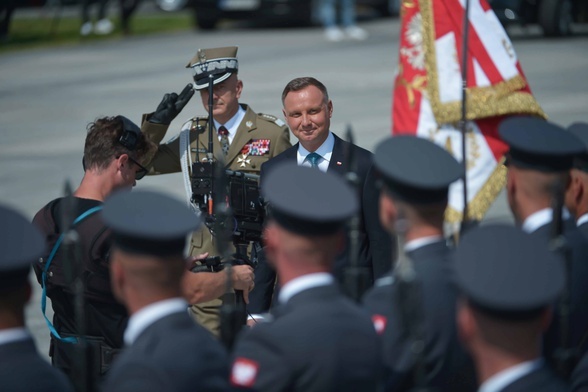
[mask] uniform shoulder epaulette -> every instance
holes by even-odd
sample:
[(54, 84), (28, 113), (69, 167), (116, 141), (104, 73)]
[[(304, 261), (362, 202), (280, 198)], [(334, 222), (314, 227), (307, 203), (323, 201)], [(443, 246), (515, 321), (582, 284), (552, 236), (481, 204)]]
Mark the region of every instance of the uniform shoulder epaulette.
[(281, 127), (285, 126), (286, 125), (284, 121), (270, 114), (258, 113), (258, 116), (268, 121), (274, 122), (276, 124)]
[(207, 123), (208, 119), (208, 116), (206, 115), (202, 116), (196, 116), (192, 118), (185, 123), (187, 123), (191, 122), (190, 130), (192, 131), (196, 129), (199, 126), (201, 126)]

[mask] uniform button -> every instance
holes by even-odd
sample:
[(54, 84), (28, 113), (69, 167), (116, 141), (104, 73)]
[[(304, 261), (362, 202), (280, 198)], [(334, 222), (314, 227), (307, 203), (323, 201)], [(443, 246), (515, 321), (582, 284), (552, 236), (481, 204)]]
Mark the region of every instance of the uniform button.
[(256, 164), (254, 163), (252, 163), (251, 166), (252, 168), (256, 168)]

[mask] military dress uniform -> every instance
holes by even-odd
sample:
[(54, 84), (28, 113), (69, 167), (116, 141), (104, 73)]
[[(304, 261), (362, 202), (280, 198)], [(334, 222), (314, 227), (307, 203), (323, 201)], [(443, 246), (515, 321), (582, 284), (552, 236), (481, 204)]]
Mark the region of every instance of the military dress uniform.
[[(572, 168), (576, 156), (584, 152), (585, 147), (579, 138), (555, 124), (533, 117), (514, 117), (503, 121), (499, 127), (499, 134), (509, 146), (508, 159), (509, 165), (534, 172), (551, 174), (566, 173)], [(570, 295), (570, 310), (567, 333), (569, 348), (576, 350), (576, 361), (587, 352), (588, 320), (588, 287), (585, 283), (588, 279), (588, 239), (578, 229), (575, 222), (564, 209), (562, 213), (562, 231), (569, 253), (571, 269), (570, 280), (566, 282)], [(521, 228), (548, 245), (553, 238), (553, 208), (547, 207), (528, 216), (522, 224)], [(559, 314), (561, 301), (556, 302), (554, 312), (555, 316), (545, 335), (543, 349), (548, 362), (555, 367), (559, 366), (556, 351), (560, 348), (562, 332)]]
[[(476, 391), (476, 385), (473, 363), (459, 342), (455, 317), (458, 290), (454, 283), (453, 252), (442, 235), (414, 239), (404, 244), (398, 263), (411, 261), (421, 292), (421, 303), (402, 304), (406, 297), (396, 271), (377, 281), (373, 289), (366, 293), (363, 299), (364, 307), (372, 317), (373, 323), (382, 341), (387, 391), (408, 391), (415, 387), (415, 368), (419, 365), (413, 351), (413, 340), (409, 337), (414, 330), (422, 328), (425, 347), (422, 360), (425, 366), (424, 381), (426, 386), (435, 391)], [(394, 136), (377, 145), (374, 156), (374, 167), (380, 174), (384, 187), (384, 193), (409, 205), (446, 204), (449, 185), (462, 176), (463, 168), (447, 151), (427, 140), (411, 136)], [(419, 312), (423, 315), (422, 325), (417, 325), (418, 320), (408, 320), (409, 316), (402, 311), (404, 306), (420, 308)], [(419, 160), (415, 162), (414, 156), (420, 156)]]
[[(283, 285), (279, 298), (280, 305), (273, 310), (274, 320), (267, 322), (259, 323), (241, 335), (232, 354), (231, 383), (235, 388), (262, 392), (273, 391), (301, 391), (308, 392), (331, 391), (376, 391), (379, 385), (380, 360), (377, 336), (369, 318), (358, 306), (340, 292), (332, 275), (327, 272), (333, 260), (325, 260), (315, 269), (307, 267), (299, 272)], [(271, 208), (270, 218), (281, 230), (303, 237), (334, 235), (343, 228), (345, 223), (357, 210), (357, 198), (344, 180), (335, 175), (290, 163), (285, 163), (273, 170), (263, 182), (262, 191)], [(285, 257), (278, 266), (278, 273), (284, 275), (287, 263), (297, 263)], [(304, 245), (300, 251), (312, 253), (314, 248)]]
[[(283, 121), (269, 114), (256, 113), (247, 104), (240, 104), (240, 108), (246, 112), (240, 123), (225, 157), (216, 128), (212, 138), (215, 159), (224, 161), (226, 169), (253, 174), (259, 174), (262, 164), (291, 146), (288, 126)], [(180, 144), (181, 137), (177, 136), (164, 143), (160, 144), (167, 133), (168, 125), (154, 124), (148, 121), (152, 114), (143, 115), (142, 132), (150, 137), (152, 141), (159, 144), (158, 151), (149, 166), (151, 174), (160, 174), (182, 172)], [(189, 131), (189, 143), (192, 162), (207, 160), (209, 133), (208, 116), (191, 118), (182, 129)], [(192, 306), (191, 310), (199, 323), (218, 335), (219, 331), (219, 308), (222, 302), (220, 298)], [(208, 252), (210, 257), (218, 254), (213, 237), (206, 227), (193, 234), (189, 253), (193, 256)], [(221, 58), (236, 61), (237, 47), (202, 50), (206, 56), (195, 56), (189, 65), (197, 70), (204, 64), (210, 64)], [(215, 66), (216, 71), (214, 84), (221, 82), (237, 70), (234, 63), (234, 68), (226, 69), (221, 68), (226, 63), (220, 63)], [(206, 71), (199, 75), (195, 73), (196, 89), (208, 87), (201, 80), (208, 81)]]
[[(158, 290), (152, 300), (148, 295), (132, 303), (131, 316), (124, 334), (125, 349), (107, 374), (101, 390), (110, 392), (121, 391), (226, 391), (228, 387), (228, 372), (227, 353), (220, 343), (206, 330), (195, 322), (186, 312), (187, 304), (183, 298), (172, 296), (181, 291), (180, 277), (171, 272), (162, 282), (149, 278), (139, 281), (143, 286), (137, 289), (123, 287), (122, 291), (133, 291), (128, 297), (140, 295), (141, 290)], [(117, 255), (121, 260), (129, 255), (133, 257), (124, 260), (124, 265), (131, 265), (130, 270), (139, 271), (143, 262), (141, 257), (154, 258), (157, 263), (177, 264), (169, 267), (174, 271), (183, 266), (183, 253), (186, 243), (186, 235), (200, 226), (201, 220), (182, 202), (160, 193), (149, 191), (119, 192), (104, 202), (103, 219), (113, 232), (113, 249), (122, 251)], [(123, 302), (130, 302), (123, 292)], [(149, 269), (144, 274), (153, 274)], [(144, 272), (133, 272), (140, 276)]]
[[(579, 122), (573, 124), (568, 127), (568, 131), (581, 140), (585, 148), (581, 153), (576, 155), (574, 159), (573, 168), (574, 168), (588, 174), (588, 124)], [(581, 216), (577, 216), (576, 219), (577, 226), (579, 230), (584, 236), (588, 238), (588, 213), (586, 213)], [(588, 188), (588, 183), (584, 183), (584, 189)]]
[[(51, 366), (48, 362), (39, 356), (32, 337), (23, 324), (17, 326), (19, 317), (18, 312), (24, 312), (24, 308), (11, 310), (11, 305), (20, 299), (14, 299), (24, 295), (16, 292), (23, 291), (28, 282), (28, 277), (32, 263), (44, 253), (45, 243), (40, 231), (35, 227), (21, 214), (5, 206), (0, 206), (0, 246), (2, 250), (0, 254), (0, 296), (2, 317), (6, 317), (1, 324), (0, 331), (0, 390), (15, 392), (46, 392), (59, 391), (68, 392), (74, 390), (64, 374)], [(11, 319), (14, 324), (10, 328), (6, 327)]]
[[(455, 260), (456, 282), (463, 300), (463, 306), (469, 308), (477, 327), (467, 327), (476, 331), (477, 348), (472, 348), (478, 368), (481, 385), (479, 391), (484, 392), (569, 392), (569, 387), (553, 372), (541, 356), (540, 341), (531, 340), (525, 347), (511, 348), (518, 346), (509, 340), (514, 338), (508, 334), (510, 328), (519, 333), (539, 334), (543, 317), (564, 288), (564, 271), (561, 258), (548, 250), (544, 241), (525, 233), (518, 228), (505, 225), (493, 224), (472, 229), (464, 234), (457, 248)], [(538, 354), (536, 358), (527, 358), (532, 351)], [(494, 350), (502, 352), (500, 356), (494, 355)], [(484, 341), (484, 345), (479, 344), (480, 339)], [(529, 330), (521, 330), (525, 325)]]

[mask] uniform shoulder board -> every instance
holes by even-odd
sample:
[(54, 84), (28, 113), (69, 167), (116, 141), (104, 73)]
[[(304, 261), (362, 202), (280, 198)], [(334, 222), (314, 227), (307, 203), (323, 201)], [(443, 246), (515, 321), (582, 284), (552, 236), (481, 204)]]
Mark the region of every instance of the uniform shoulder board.
[(208, 117), (208, 116), (204, 115), (206, 116), (197, 116), (192, 118), (185, 122), (183, 126), (182, 125), (182, 130), (187, 129), (189, 126), (191, 131), (196, 129), (196, 127), (203, 126), (207, 123)]
[(284, 121), (272, 115), (260, 113), (257, 115), (268, 121), (274, 122), (276, 124), (281, 127), (285, 126), (286, 125)]
[(392, 285), (394, 281), (394, 277), (392, 276), (385, 276), (376, 280), (375, 284), (374, 284), (376, 287), (380, 287), (385, 286)]

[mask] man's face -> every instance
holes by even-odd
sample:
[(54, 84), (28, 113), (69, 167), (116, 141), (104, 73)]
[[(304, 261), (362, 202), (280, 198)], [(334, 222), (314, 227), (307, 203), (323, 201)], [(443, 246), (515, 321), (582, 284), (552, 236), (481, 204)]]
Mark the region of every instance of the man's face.
[[(213, 116), (219, 123), (223, 124), (230, 120), (235, 115), (238, 110), (239, 104), (238, 100), (241, 94), (243, 86), (242, 81), (238, 79), (236, 74), (232, 74), (229, 78), (222, 82), (214, 85), (213, 92)], [(205, 109), (208, 111), (209, 97), (208, 88), (200, 90), (201, 99)]]
[(311, 152), (313, 152), (320, 147), (327, 138), (330, 130), (330, 120), (333, 108), (331, 101), (325, 102), (325, 98), (321, 91), (315, 86), (309, 86), (301, 90), (290, 92), (286, 95), (283, 104), (283, 113), (290, 128), (293, 133), (304, 147)]

